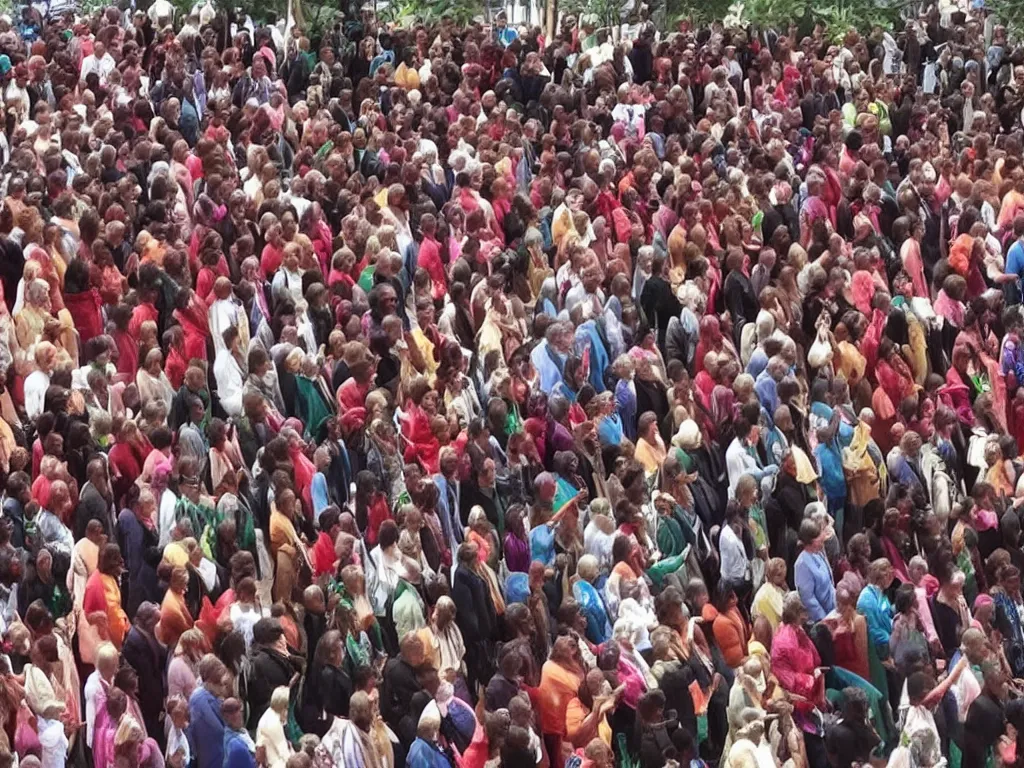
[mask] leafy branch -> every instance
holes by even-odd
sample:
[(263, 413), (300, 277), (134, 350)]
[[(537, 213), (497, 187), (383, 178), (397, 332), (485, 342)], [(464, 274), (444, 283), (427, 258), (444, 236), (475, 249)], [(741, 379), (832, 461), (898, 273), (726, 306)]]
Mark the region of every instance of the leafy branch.
[(1024, 38), (1024, 3), (1019, 0), (985, 0), (985, 7), (993, 12), (1000, 22), (1006, 26), (1011, 38), (1018, 40)]

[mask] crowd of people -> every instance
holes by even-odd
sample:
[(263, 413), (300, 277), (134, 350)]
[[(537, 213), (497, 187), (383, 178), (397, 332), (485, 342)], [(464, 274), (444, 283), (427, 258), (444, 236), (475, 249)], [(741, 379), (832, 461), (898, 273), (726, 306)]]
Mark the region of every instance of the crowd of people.
[(986, 767), (1024, 765), (1024, 510), (1024, 124), (1024, 49), (983, 3), (908, 6), (894, 29), (656, 28), (640, 4), (614, 30), (564, 14), (555, 29), (486, 23), (395, 26), (358, 7), (318, 31), (301, 21), (252, 20), (208, 2), (185, 14), (159, 0), (145, 10), (112, 6), (86, 16), (28, 5), (0, 21), (0, 295), (0, 768), (664, 768)]

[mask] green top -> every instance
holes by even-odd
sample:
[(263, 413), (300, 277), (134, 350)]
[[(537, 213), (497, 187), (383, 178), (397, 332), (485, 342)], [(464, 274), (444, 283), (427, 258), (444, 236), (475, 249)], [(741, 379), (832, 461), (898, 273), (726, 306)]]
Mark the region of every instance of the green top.
[(373, 286), (373, 278), (375, 271), (375, 264), (370, 264), (362, 271), (357, 282), (360, 287), (366, 292), (369, 292)]
[(192, 503), (187, 497), (183, 496), (178, 499), (175, 509), (175, 519), (180, 522), (184, 518), (188, 519), (192, 528), (192, 534), (197, 537), (201, 537), (207, 526), (215, 522), (216, 514), (213, 508), (205, 504)]
[(671, 514), (659, 518), (657, 532), (657, 546), (664, 557), (673, 557), (682, 553), (687, 543), (681, 526), (675, 515)]
[(748, 513), (750, 520), (753, 524), (752, 529), (753, 536), (756, 549), (764, 549), (768, 548), (768, 539), (766, 517), (763, 509), (759, 504), (755, 504), (749, 509)]

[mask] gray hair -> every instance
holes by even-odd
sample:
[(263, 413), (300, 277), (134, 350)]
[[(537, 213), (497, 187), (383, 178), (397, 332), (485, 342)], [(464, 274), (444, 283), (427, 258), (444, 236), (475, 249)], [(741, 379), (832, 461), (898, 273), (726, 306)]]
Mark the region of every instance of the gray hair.
[(488, 521), (487, 520), (486, 514), (482, 507), (478, 506), (474, 506), (471, 510), (468, 517), (468, 523), (470, 527), (472, 527), (479, 523)]
[(45, 280), (36, 278), (27, 285), (25, 292), (25, 297), (26, 301), (32, 304), (41, 304), (49, 294), (49, 285)]

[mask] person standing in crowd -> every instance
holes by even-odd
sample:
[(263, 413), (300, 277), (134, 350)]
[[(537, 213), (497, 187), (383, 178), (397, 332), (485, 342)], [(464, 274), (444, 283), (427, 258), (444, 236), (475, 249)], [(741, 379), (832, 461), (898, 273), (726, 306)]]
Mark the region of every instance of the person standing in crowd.
[(682, 767), (1015, 765), (1024, 646), (1019, 508), (1024, 504), (1024, 355), (1021, 345), (1024, 242), (1024, 28), (1008, 3), (924, 2), (826, 24), (815, 10), (784, 19), (754, 0), (727, 19), (661, 24), (643, 3), (609, 14), (554, 14), (541, 25), (496, 11), (493, 27), (449, 13), (380, 18), (370, 6), (287, 14), (208, 1), (183, 14), (161, 0), (146, 12), (37, 4), (0, 19), (0, 85), (8, 108), (0, 128), (0, 422), (0, 764), (110, 768), (526, 768)]

